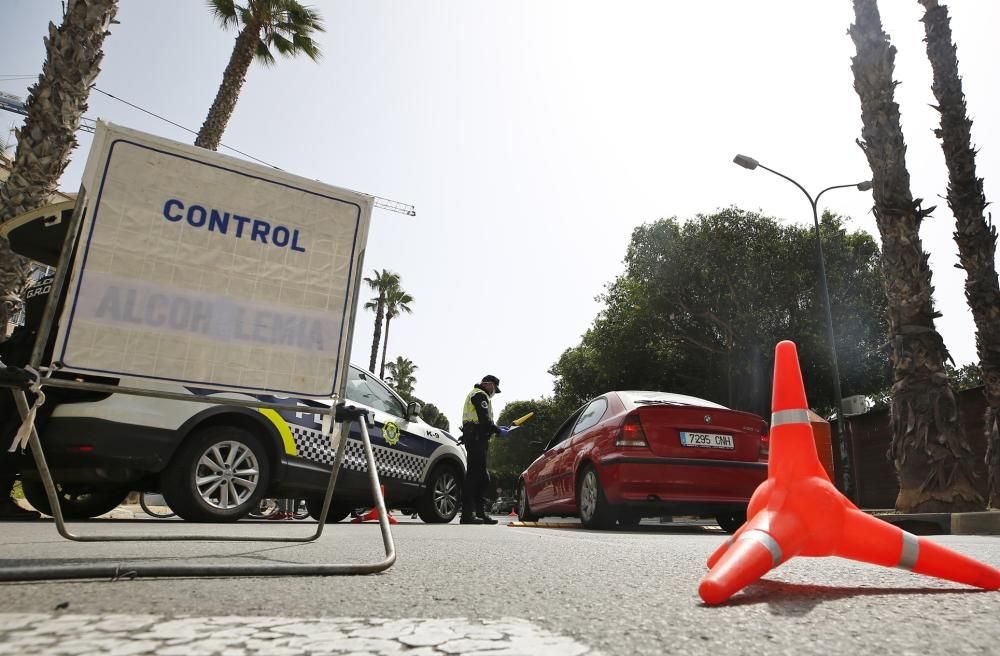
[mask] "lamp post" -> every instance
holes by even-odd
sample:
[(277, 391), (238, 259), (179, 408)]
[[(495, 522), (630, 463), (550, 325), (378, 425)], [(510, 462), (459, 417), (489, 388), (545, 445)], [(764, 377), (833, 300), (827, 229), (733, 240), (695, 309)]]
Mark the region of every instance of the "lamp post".
[(790, 177), (763, 165), (753, 158), (743, 155), (737, 155), (733, 162), (747, 169), (753, 170), (759, 167), (791, 182), (803, 192), (809, 200), (813, 214), (817, 257), (820, 271), (820, 282), (825, 312), (827, 335), (830, 349), (837, 422), (837, 449), (840, 462), (840, 475), (842, 492), (850, 499), (854, 500), (854, 486), (850, 448), (844, 436), (843, 425), (843, 407), (837, 355), (834, 338), (831, 306), (820, 234), (818, 211), (818, 201), (825, 192), (835, 189), (854, 187), (861, 191), (869, 191), (872, 187), (871, 181), (863, 181), (855, 184), (837, 185), (825, 188), (813, 198), (803, 186)]

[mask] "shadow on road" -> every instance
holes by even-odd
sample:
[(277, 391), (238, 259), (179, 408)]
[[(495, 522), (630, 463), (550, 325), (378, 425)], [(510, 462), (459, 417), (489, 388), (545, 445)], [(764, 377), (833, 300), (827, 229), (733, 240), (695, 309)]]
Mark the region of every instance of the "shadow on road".
[(980, 593), (989, 591), (971, 588), (908, 587), (902, 588), (867, 587), (841, 587), (791, 583), (761, 579), (722, 605), (733, 607), (764, 603), (769, 604), (769, 610), (772, 614), (793, 617), (806, 615), (821, 603), (842, 599), (869, 596), (930, 595), (959, 595)]

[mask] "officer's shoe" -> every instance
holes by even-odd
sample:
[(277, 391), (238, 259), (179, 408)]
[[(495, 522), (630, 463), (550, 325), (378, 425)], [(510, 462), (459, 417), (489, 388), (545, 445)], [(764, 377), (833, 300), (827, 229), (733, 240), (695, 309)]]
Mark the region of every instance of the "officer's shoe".
[(460, 519), (460, 524), (475, 524), (477, 525), (485, 523), (480, 519), (470, 515), (462, 515)]
[(495, 519), (488, 515), (483, 514), (477, 517), (480, 523), (489, 525), (493, 525), (498, 524), (498, 520)]

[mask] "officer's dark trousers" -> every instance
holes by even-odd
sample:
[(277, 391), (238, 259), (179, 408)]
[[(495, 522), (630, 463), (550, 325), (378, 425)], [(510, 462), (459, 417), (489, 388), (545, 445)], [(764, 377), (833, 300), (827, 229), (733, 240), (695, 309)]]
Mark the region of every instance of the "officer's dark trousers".
[[(12, 389), (0, 387), (0, 503), (6, 500), (10, 494), (20, 468), (26, 459), (31, 466), (31, 458), (22, 456), (19, 451), (14, 453), (8, 452), (14, 437), (21, 426), (22, 421), (15, 402)], [(35, 424), (36, 430), (41, 432), (55, 408), (67, 393), (57, 388), (46, 388), (46, 402), (36, 411)], [(31, 406), (36, 398), (28, 391), (26, 400)]]
[(7, 452), (21, 422), (20, 416), (17, 410), (11, 390), (7, 388), (0, 388), (0, 503), (4, 502), (9, 498), (17, 473), (17, 461), (16, 454)]
[(467, 469), (463, 489), (463, 504), (462, 515), (467, 516), (476, 515), (485, 516), (485, 495), (488, 478), (487, 467), (487, 458), (488, 440), (475, 438), (466, 443), (467, 459)]

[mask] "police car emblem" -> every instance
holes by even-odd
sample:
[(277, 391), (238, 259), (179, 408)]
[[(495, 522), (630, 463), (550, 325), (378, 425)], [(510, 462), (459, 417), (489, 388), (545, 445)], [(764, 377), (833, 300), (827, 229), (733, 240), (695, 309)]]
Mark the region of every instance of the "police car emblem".
[(383, 432), (383, 437), (386, 443), (390, 446), (395, 446), (399, 441), (400, 435), (400, 431), (397, 425), (393, 422), (389, 421), (384, 424), (382, 432)]

